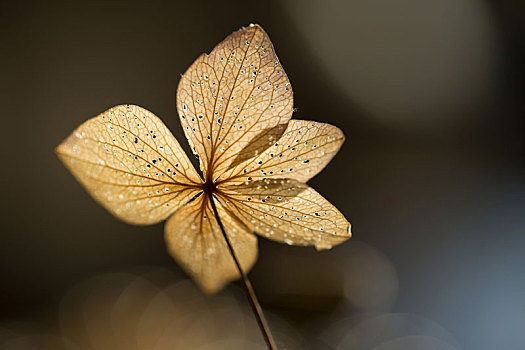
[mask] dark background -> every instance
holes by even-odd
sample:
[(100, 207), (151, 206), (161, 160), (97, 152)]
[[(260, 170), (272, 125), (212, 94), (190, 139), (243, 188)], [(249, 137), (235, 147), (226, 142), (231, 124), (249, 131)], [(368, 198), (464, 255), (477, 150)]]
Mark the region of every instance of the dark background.
[(297, 111), (293, 117), (332, 123), (343, 130), (348, 139), (335, 159), (310, 184), (338, 207), (353, 224), (353, 239), (330, 251), (319, 253), (313, 249), (291, 247), (260, 239), (260, 257), (250, 275), (264, 308), (292, 325), (303, 338), (302, 348), (354, 347), (340, 334), (324, 341), (319, 334), (334, 329), (336, 321), (349, 322), (340, 332), (360, 332), (355, 315), (394, 314), (433, 322), (448, 332), (450, 349), (522, 349), (525, 344), (525, 142), (523, 136), (525, 129), (525, 8), (520, 1), (431, 0), (298, 2), (294, 1), (74, 2), (39, 1), (1, 2), (0, 23), (2, 186), (0, 252), (0, 328), (13, 329), (12, 323), (27, 322), (48, 333), (57, 334), (57, 312), (61, 299), (72, 286), (89, 277), (107, 272), (130, 271), (140, 266), (159, 267), (172, 271), (175, 280), (187, 278), (165, 251), (162, 224), (144, 227), (129, 226), (117, 220), (91, 199), (58, 160), (52, 151), (78, 124), (112, 106), (123, 103), (139, 104), (160, 116), (187, 150), (175, 107), (175, 92), (181, 74), (198, 57), (239, 27), (258, 22), (267, 32), (292, 83)]

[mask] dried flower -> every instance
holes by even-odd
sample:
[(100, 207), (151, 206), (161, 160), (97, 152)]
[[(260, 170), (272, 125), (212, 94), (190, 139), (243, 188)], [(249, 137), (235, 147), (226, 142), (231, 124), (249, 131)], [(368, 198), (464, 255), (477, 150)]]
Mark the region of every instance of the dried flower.
[(208, 55), (202, 54), (183, 75), (177, 91), (177, 106), (183, 128), (194, 154), (199, 158), (202, 178), (197, 172), (175, 138), (158, 117), (141, 107), (132, 105), (116, 106), (82, 124), (56, 149), (58, 156), (93, 197), (113, 214), (126, 222), (140, 225), (153, 224), (169, 218), (165, 228), (166, 241), (171, 254), (206, 292), (212, 293), (221, 289), (226, 283), (239, 277), (239, 272), (233, 262), (211, 206), (211, 199), (215, 201), (221, 220), (244, 272), (252, 267), (257, 257), (257, 239), (253, 232), (273, 240), (295, 245), (313, 245), (318, 249), (327, 249), (350, 238), (350, 224), (336, 208), (305, 183), (325, 167), (342, 145), (345, 137), (337, 127), (317, 122), (291, 119), (293, 108), (292, 90), (288, 79), (279, 62), (269, 38), (261, 27), (252, 25), (230, 35)]

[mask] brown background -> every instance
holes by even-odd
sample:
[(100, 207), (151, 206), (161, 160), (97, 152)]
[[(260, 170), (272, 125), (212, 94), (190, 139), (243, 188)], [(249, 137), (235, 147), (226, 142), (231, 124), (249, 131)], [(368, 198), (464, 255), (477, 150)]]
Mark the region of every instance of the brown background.
[[(415, 2), (402, 1), (393, 15), (381, 2), (363, 11), (363, 2), (328, 2), (322, 5), (270, 1), (196, 2), (56, 2), (2, 2), (0, 17), (2, 188), (0, 250), (0, 324), (18, 320), (34, 320), (53, 327), (58, 303), (64, 293), (81, 279), (104, 272), (123, 271), (140, 266), (160, 266), (173, 271), (181, 280), (185, 276), (165, 251), (162, 224), (134, 228), (115, 219), (89, 197), (53, 154), (53, 148), (81, 122), (116, 104), (133, 103), (148, 108), (162, 118), (182, 144), (184, 139), (175, 109), (175, 93), (179, 77), (199, 54), (209, 51), (229, 33), (252, 22), (261, 24), (270, 36), (294, 89), (296, 118), (310, 119), (336, 124), (347, 134), (347, 141), (338, 155), (310, 184), (337, 206), (353, 223), (353, 239), (329, 252), (290, 247), (260, 239), (260, 258), (250, 275), (265, 308), (284, 317), (304, 332), (331, 314), (344, 301), (348, 310), (358, 312), (364, 307), (342, 291), (351, 283), (359, 287), (372, 282), (366, 292), (382, 294), (384, 279), (393, 278), (395, 291), (369, 308), (384, 311), (410, 313), (431, 319), (446, 328), (465, 349), (518, 349), (525, 341), (525, 180), (524, 176), (525, 8), (513, 1), (460, 1), (466, 8), (415, 9)], [(361, 267), (344, 265), (365, 249), (377, 251), (394, 269), (384, 277), (365, 258)], [(471, 27), (472, 9), (482, 9), (489, 35)], [(443, 61), (459, 53), (470, 59), (452, 75)], [(474, 36), (463, 41), (455, 40), (471, 29)], [(429, 18), (416, 21), (419, 9)], [(402, 19), (411, 12), (410, 26)], [(422, 49), (411, 39), (429, 46)], [(465, 48), (463, 43), (483, 43)]]

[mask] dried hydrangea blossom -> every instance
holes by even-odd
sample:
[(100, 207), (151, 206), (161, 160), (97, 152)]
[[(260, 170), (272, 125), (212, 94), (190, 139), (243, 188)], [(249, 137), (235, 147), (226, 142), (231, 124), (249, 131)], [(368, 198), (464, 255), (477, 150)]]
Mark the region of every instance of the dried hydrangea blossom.
[(259, 25), (251, 25), (230, 35), (209, 54), (202, 54), (183, 75), (177, 91), (177, 107), (185, 134), (193, 152), (199, 159), (202, 177), (195, 169), (175, 138), (158, 117), (141, 107), (132, 105), (116, 106), (82, 124), (56, 149), (58, 156), (93, 197), (115, 216), (131, 224), (146, 225), (166, 220), (165, 235), (169, 252), (206, 292), (212, 293), (221, 289), (228, 282), (239, 278), (239, 272), (233, 261), (213, 210), (214, 205), (243, 271), (249, 271), (257, 259), (257, 234), (283, 243), (327, 249), (350, 238), (350, 224), (337, 209), (305, 183), (325, 167), (342, 145), (345, 136), (337, 127), (312, 121), (292, 120), (293, 98), (291, 85), (276, 55), (270, 39)]

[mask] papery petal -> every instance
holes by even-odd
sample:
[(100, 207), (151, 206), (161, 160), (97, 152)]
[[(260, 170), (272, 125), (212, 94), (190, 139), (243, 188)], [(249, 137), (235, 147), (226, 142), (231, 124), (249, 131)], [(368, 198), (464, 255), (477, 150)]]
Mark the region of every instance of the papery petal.
[[(213, 212), (208, 196), (204, 194), (185, 206), (177, 212), (167, 221), (165, 229), (165, 237), (169, 252), (175, 259), (206, 293), (214, 293), (223, 288), (226, 283), (241, 278)], [(223, 205), (216, 200), (216, 204), (219, 215), (232, 246), (245, 274), (251, 269), (257, 258), (257, 237), (241, 222), (229, 214)]]
[(256, 24), (236, 31), (215, 47), (211, 53), (201, 55), (183, 75), (179, 84), (177, 95), (177, 106), (183, 128), (193, 151), (200, 159), (202, 170), (206, 179), (210, 178), (214, 180), (226, 170), (239, 155), (251, 157), (262, 152), (277, 140), (283, 133), (293, 112), (293, 97), (290, 83), (279, 62), (270, 39), (261, 27)]
[(339, 150), (345, 139), (341, 129), (328, 124), (310, 121), (292, 119), (282, 137), (262, 153), (228, 170), (220, 179), (228, 184), (237, 183), (268, 178), (290, 178), (302, 182), (306, 182), (321, 171), (330, 161)]
[(251, 229), (261, 236), (274, 240), (292, 245), (314, 245), (318, 249), (327, 249), (348, 239), (351, 235), (350, 229), (351, 225), (337, 209), (317, 192), (307, 185), (299, 181), (288, 179), (267, 179), (265, 180), (251, 181), (244, 184), (223, 186), (219, 188), (221, 201), (225, 203), (225, 207), (240, 219)]
[(198, 193), (196, 186), (202, 182), (199, 176), (177, 141), (161, 120), (152, 113), (141, 107), (132, 105), (121, 105), (112, 108), (87, 121), (80, 126), (64, 141), (55, 149), (58, 156), (78, 180), (97, 201), (117, 217), (129, 223), (138, 224), (150, 224), (162, 221), (182, 205), (186, 203)]

